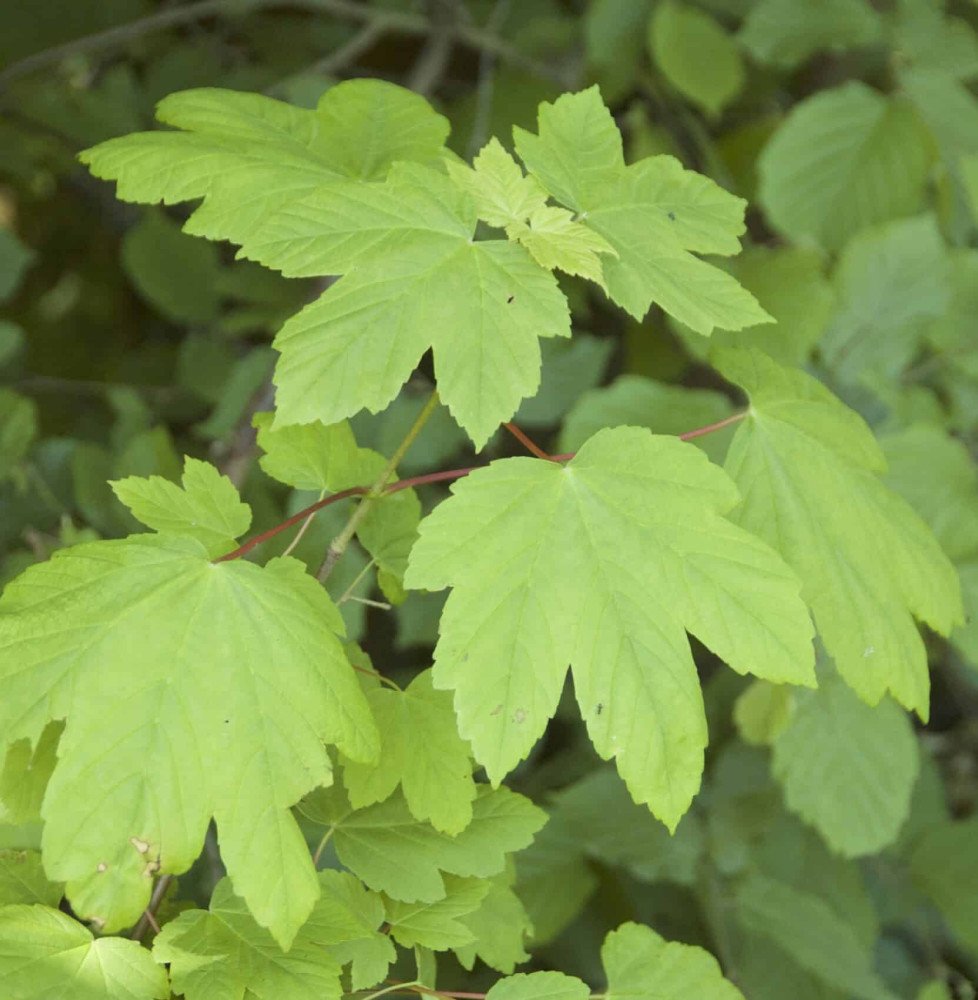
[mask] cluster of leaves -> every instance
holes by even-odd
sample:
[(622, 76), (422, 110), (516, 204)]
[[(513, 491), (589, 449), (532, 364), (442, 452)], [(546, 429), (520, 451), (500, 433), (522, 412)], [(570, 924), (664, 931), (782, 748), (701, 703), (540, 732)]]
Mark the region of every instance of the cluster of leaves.
[[(507, 15), (505, 3), (249, 3), (154, 13), (140, 0), (0, 11), (0, 108), (0, 217), (0, 467), (4, 589), (0, 604), (0, 979), (15, 1000), (59, 994), (144, 1000), (409, 994), (523, 1000), (610, 997), (951, 999), (978, 982), (978, 347), (974, 287), (978, 272), (977, 12), (923, 0), (529, 1)], [(412, 85), (438, 94), (434, 102), (393, 83), (385, 37), (420, 38)], [(444, 53), (445, 42), (480, 54), (459, 68)], [(101, 61), (100, 44), (129, 44), (128, 59)], [(30, 75), (55, 56), (58, 73)]]

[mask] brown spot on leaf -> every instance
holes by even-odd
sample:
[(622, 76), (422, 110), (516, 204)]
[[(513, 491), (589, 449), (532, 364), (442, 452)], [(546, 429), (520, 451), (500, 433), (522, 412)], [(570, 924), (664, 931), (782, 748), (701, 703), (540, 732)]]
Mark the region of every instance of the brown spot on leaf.
[(129, 841), (140, 854), (147, 854), (150, 848), (149, 843), (134, 836)]
[(103, 873), (108, 870), (108, 865), (104, 862), (100, 862), (96, 868), (97, 873)]

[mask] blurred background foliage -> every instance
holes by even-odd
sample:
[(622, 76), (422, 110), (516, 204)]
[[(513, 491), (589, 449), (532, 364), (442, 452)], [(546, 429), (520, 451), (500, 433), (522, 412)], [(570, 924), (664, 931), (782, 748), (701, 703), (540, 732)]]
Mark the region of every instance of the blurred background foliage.
[[(316, 282), (288, 280), (180, 231), (185, 212), (126, 206), (76, 163), (76, 153), (105, 138), (153, 127), (153, 105), (168, 92), (205, 85), (250, 90), (309, 107), (338, 79), (371, 75), (422, 91), (452, 121), (454, 150), (470, 157), (493, 133), (509, 146), (511, 125), (533, 126), (538, 102), (597, 81), (625, 136), (627, 157), (669, 154), (749, 200), (747, 249), (723, 265), (754, 293), (779, 323), (712, 339), (753, 345), (814, 373), (872, 424), (890, 460), (889, 480), (929, 522), (961, 573), (971, 619), (948, 643), (928, 636), (933, 680), (931, 723), (922, 730), (889, 703), (874, 712), (830, 680), (817, 700), (738, 677), (698, 650), (710, 713), (711, 743), (705, 787), (673, 840), (595, 759), (570, 701), (512, 783), (552, 809), (552, 821), (536, 844), (516, 858), (516, 889), (531, 918), (533, 963), (600, 980), (596, 953), (604, 932), (627, 918), (646, 921), (667, 936), (708, 946), (751, 1000), (973, 996), (978, 970), (978, 174), (978, 4), (964, 0), (222, 0), (5, 0), (0, 5), (0, 578), (5, 581), (63, 545), (140, 530), (107, 484), (128, 475), (179, 477), (183, 453), (212, 460), (240, 487), (261, 531), (317, 498), (269, 479), (258, 463), (251, 418), (273, 406), (271, 337), (279, 325), (319, 291)], [(568, 452), (601, 427), (629, 422), (674, 434), (724, 418), (740, 401), (706, 363), (709, 342), (657, 312), (635, 324), (582, 282), (561, 279), (573, 307), (575, 339), (546, 343), (543, 386), (515, 418), (546, 448)], [(384, 673), (405, 678), (430, 662), (441, 597), (403, 593), (391, 572), (377, 581), (369, 553), (353, 548), (329, 583), (334, 596), (356, 591), (342, 606), (350, 631)], [(515, 453), (515, 443), (498, 435), (478, 459), (446, 411), (428, 426), (400, 469), (408, 476)], [(358, 443), (390, 455), (431, 386), (425, 364), (386, 412), (353, 420)], [(313, 522), (294, 551), (314, 569), (345, 515), (334, 505)], [(495, 974), (446, 967), (440, 978), (461, 989), (485, 988)], [(813, 789), (798, 761), (824, 759), (823, 781)], [(719, 433), (696, 442), (721, 461), (729, 437)], [(181, 881), (186, 898), (201, 894), (207, 871)], [(445, 492), (428, 486), (420, 499), (429, 509)], [(261, 550), (262, 559), (290, 544), (282, 535)]]

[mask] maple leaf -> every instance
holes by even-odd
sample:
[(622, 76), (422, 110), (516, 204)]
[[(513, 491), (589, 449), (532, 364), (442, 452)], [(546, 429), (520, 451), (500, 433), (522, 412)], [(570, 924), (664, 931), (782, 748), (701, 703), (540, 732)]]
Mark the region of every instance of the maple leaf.
[(174, 989), (189, 1000), (214, 1000), (218, 998), (254, 996), (287, 997), (291, 1000), (337, 1000), (341, 995), (340, 964), (331, 952), (336, 946), (372, 940), (383, 919), (383, 902), (345, 873), (326, 871), (319, 873), (320, 897), (286, 953), (267, 930), (257, 924), (242, 900), (234, 895), (229, 880), (223, 879), (215, 886), (208, 911), (189, 909), (168, 923), (152, 944), (155, 961), (168, 964)]
[(262, 238), (248, 245), (248, 253), (267, 265), (301, 275), (347, 272), (318, 299), (287, 322), (274, 342), (281, 355), (275, 378), (278, 389), (275, 426), (319, 420), (333, 424), (365, 407), (377, 413), (395, 397), (427, 348), (432, 347), (440, 398), (479, 447), (539, 384), (540, 361), (539, 337), (570, 336), (568, 306), (552, 274), (540, 267), (523, 247), (505, 240), (474, 240), (477, 218), (472, 201), (445, 174), (423, 166), (398, 163), (384, 184), (344, 186), (322, 190), (302, 201), (296, 211), (263, 228)]
[(593, 743), (601, 756), (614, 759), (633, 796), (674, 829), (699, 784), (706, 728), (699, 683), (685, 633), (686, 627), (738, 671), (813, 686), (812, 627), (793, 573), (770, 547), (721, 517), (740, 500), (733, 481), (693, 446), (637, 427), (600, 431), (565, 465), (526, 458), (499, 460), (454, 484), (452, 496), (423, 521), (405, 579), (409, 588), (453, 589), (443, 613), (434, 669), (435, 684), (454, 689), (459, 729), (496, 783), (528, 753), (555, 710), (570, 662), (578, 700)]
[[(607, 935), (601, 950), (601, 957), (608, 983), (606, 995), (610, 1000), (692, 1000), (743, 1000), (743, 994), (724, 977), (716, 959), (702, 948), (665, 940), (647, 926), (627, 922)], [(487, 994), (487, 1000), (587, 1000), (591, 990), (580, 979), (557, 972), (536, 972), (507, 977), (494, 985)]]
[(10, 584), (0, 601), (0, 672), (5, 694), (0, 711), (0, 727), (8, 741), (36, 737), (49, 719), (67, 719), (55, 767), (42, 806), (44, 863), (50, 877), (65, 882), (75, 911), (110, 931), (133, 923), (147, 904), (154, 872), (183, 872), (199, 854), (210, 817), (216, 818), (223, 859), (239, 894), (246, 899), (256, 919), (286, 944), (310, 911), (319, 891), (308, 849), (288, 807), (331, 777), (324, 741), (337, 744), (349, 758), (370, 760), (378, 751), (377, 734), (365, 700), (336, 635), (343, 627), (335, 606), (297, 560), (276, 558), (263, 568), (242, 561), (212, 563), (198, 540), (161, 535), (87, 544), (64, 550)]
[(339, 785), (319, 790), (300, 804), (301, 811), (312, 820), (329, 827), (339, 860), (371, 888), (403, 902), (435, 902), (446, 897), (444, 873), (465, 877), (488, 878), (504, 869), (506, 853), (527, 847), (546, 821), (546, 814), (527, 799), (505, 787), (493, 790), (482, 784), (473, 804), (473, 819), (457, 836), (450, 836), (413, 817), (402, 794), (398, 792), (385, 801), (359, 810), (353, 810), (343, 788)]
[(247, 530), (251, 522), (251, 509), (242, 502), (234, 485), (211, 464), (186, 457), (181, 487), (160, 476), (140, 477), (133, 476), (110, 484), (119, 500), (127, 506), (139, 521), (157, 531), (186, 535), (200, 540), (211, 556), (219, 556), (232, 550), (236, 546), (235, 539)]
[(723, 349), (714, 359), (720, 371), (749, 394), (750, 408), (729, 449), (725, 466), (740, 487), (744, 500), (732, 515), (737, 523), (775, 547), (798, 573), (822, 640), (843, 678), (866, 702), (876, 705), (888, 690), (902, 704), (926, 719), (929, 709), (929, 678), (925, 648), (913, 620), (915, 615), (945, 636), (964, 619), (957, 575), (926, 525), (906, 502), (880, 482), (886, 460), (865, 422), (812, 377), (782, 367), (757, 350)]
[(6, 995), (22, 1000), (43, 1000), (58, 996), (69, 996), (74, 1000), (164, 1000), (171, 995), (164, 970), (154, 963), (149, 953), (135, 941), (108, 937), (95, 940), (90, 930), (66, 914), (43, 905), (0, 905), (0, 974)]
[(371, 765), (346, 762), (344, 766), (344, 784), (354, 807), (359, 808), (387, 799), (400, 784), (409, 809), (417, 819), (430, 822), (436, 829), (454, 836), (464, 830), (472, 819), (472, 805), (478, 789), (473, 780), (469, 749), (457, 732), (451, 694), (433, 689), (429, 670), (418, 675), (403, 692), (378, 686), (366, 693), (381, 736), (381, 750), (377, 762)]
[(739, 252), (746, 202), (729, 194), (705, 176), (686, 170), (672, 157), (655, 155), (626, 167), (618, 129), (596, 86), (576, 94), (568, 94), (539, 107), (539, 135), (514, 128), (516, 150), (530, 172), (556, 200), (576, 213), (576, 219), (605, 239), (615, 253), (601, 258), (602, 273), (611, 298), (639, 320), (654, 302), (698, 333), (707, 334), (715, 327), (734, 330), (772, 320), (753, 297), (729, 275), (697, 258), (694, 253), (729, 255)]
[(435, 161), (441, 154), (450, 126), (422, 97), (382, 80), (350, 80), (328, 89), (314, 110), (300, 108), (260, 95), (215, 88), (201, 88), (168, 95), (157, 107), (157, 120), (180, 130), (138, 133), (109, 140), (79, 155), (96, 177), (117, 182), (117, 197), (127, 201), (171, 204), (203, 197), (204, 201), (184, 224), (186, 232), (216, 240), (225, 239), (242, 245), (263, 230), (272, 219), (311, 192), (349, 179), (381, 180), (395, 160)]

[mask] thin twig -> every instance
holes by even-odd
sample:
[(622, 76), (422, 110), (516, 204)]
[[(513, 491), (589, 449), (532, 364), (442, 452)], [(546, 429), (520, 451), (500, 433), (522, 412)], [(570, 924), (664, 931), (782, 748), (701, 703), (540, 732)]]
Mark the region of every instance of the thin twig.
[(324, 835), (321, 839), (313, 855), (312, 860), (315, 868), (317, 867), (323, 853), (334, 832), (335, 827), (331, 826), (326, 830)]
[(155, 920), (155, 916), (172, 881), (173, 875), (165, 874), (158, 879), (155, 885), (148, 905), (130, 936), (132, 940), (140, 941), (151, 925), (155, 932), (159, 933), (159, 926)]
[(324, 583), (345, 551), (361, 523), (384, 492), (398, 466), (425, 424), (439, 404), (437, 389), (431, 394), (406, 435), (381, 473), (353, 512), (344, 528), (331, 544), (317, 574), (317, 579)]
[(686, 432), (678, 435), (679, 439), (683, 441), (688, 441), (714, 432), (739, 422), (747, 416), (747, 412), (743, 411), (709, 425)]
[[(283, 557), (291, 555), (309, 528), (318, 511), (312, 511), (303, 522), (299, 530), (282, 554)], [(321, 492), (319, 500), (321, 501), (324, 497), (324, 492)]]
[(284, 521), (250, 539), (231, 552), (217, 558), (215, 562), (230, 561), (242, 557), (260, 544), (301, 521), (310, 515), (331, 504), (351, 497), (365, 495), (368, 491), (368, 487), (354, 487), (331, 495), (310, 505)]
[(351, 599), (355, 590), (375, 563), (375, 559), (370, 559), (360, 571), (337, 602), (338, 606)]
[(518, 426), (511, 422), (507, 422), (503, 426), (535, 456), (550, 461), (558, 461), (555, 457), (550, 455), (532, 441)]
[[(218, 558), (214, 562), (229, 561), (245, 555), (260, 544), (299, 522), (309, 515), (334, 502), (358, 495), (369, 499), (415, 487), (460, 479), (486, 466), (475, 466), (435, 472), (407, 478), (390, 483), (378, 490), (376, 484), (372, 487), (354, 487), (316, 502), (286, 520), (245, 542), (237, 549)], [(681, 440), (688, 440), (714, 432), (741, 420), (748, 414), (744, 411), (709, 425), (686, 432), (677, 436)], [(546, 456), (552, 461), (563, 462), (572, 460), (577, 452), (571, 452), (563, 454)], [(398, 461), (404, 456), (402, 452)]]
[(371, 48), (391, 27), (387, 20), (379, 17), (376, 21), (367, 23), (360, 31), (344, 44), (303, 71), (312, 74), (332, 75), (352, 63)]
[(129, 23), (88, 35), (33, 54), (13, 63), (0, 73), (0, 91), (15, 79), (56, 63), (70, 56), (107, 49), (134, 40), (147, 34), (200, 20), (223, 13), (230, 7), (228, 0), (199, 0), (199, 1), (159, 12)]
[(351, 596), (350, 600), (363, 605), (386, 611), (390, 611), (393, 606), (388, 603), (366, 598)]

